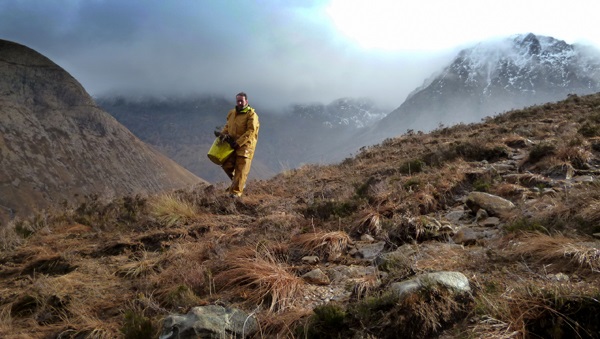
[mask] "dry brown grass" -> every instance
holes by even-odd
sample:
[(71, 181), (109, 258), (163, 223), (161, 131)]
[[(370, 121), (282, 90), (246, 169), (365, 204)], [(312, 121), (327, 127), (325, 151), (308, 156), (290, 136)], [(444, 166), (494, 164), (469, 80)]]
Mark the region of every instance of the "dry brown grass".
[(376, 291), (377, 288), (381, 286), (381, 281), (376, 274), (374, 275), (369, 275), (353, 280), (354, 284), (352, 291), (352, 295), (355, 299), (359, 300), (369, 296)]
[(259, 315), (259, 321), (260, 331), (254, 336), (257, 338), (297, 338), (295, 331), (296, 327), (300, 325), (304, 319), (310, 316), (313, 312), (312, 310), (301, 308), (293, 308), (277, 313), (270, 312), (266, 312)]
[(506, 198), (514, 198), (519, 200), (523, 198), (528, 191), (525, 187), (519, 185), (508, 183), (502, 183), (493, 187), (490, 193)]
[(376, 236), (381, 232), (382, 228), (382, 216), (376, 210), (372, 210), (363, 211), (362, 214), (357, 223), (352, 227), (351, 234), (356, 234), (360, 235), (364, 234), (368, 234)]
[[(501, 281), (506, 285), (503, 289), (488, 291), (482, 286), (477, 287), (480, 291), (475, 298), (474, 318), (475, 324), (468, 331), (476, 337), (496, 338), (559, 337), (574, 337), (587, 338), (595, 337), (592, 333), (597, 326), (595, 318), (589, 315), (598, 311), (600, 304), (597, 299), (598, 292), (598, 285), (590, 288), (579, 286), (574, 284), (546, 283), (539, 279), (529, 278), (516, 281), (506, 280)], [(498, 282), (492, 286), (499, 286)]]
[(151, 200), (149, 204), (150, 210), (150, 214), (160, 222), (169, 227), (179, 223), (186, 223), (196, 218), (198, 214), (194, 206), (190, 203), (171, 193), (156, 196), (155, 198)]
[(567, 147), (559, 148), (557, 151), (556, 157), (561, 160), (570, 162), (573, 167), (580, 169), (584, 169), (589, 164), (593, 157), (592, 153), (583, 147), (579, 146), (571, 146)]
[[(222, 271), (214, 277), (216, 286), (222, 290), (227, 290), (245, 299), (248, 303), (259, 305), (265, 305), (269, 311), (283, 311), (293, 306), (300, 301), (303, 294), (304, 281), (290, 272), (290, 268), (284, 263), (278, 262), (275, 257), (267, 250), (258, 250), (250, 248), (245, 248), (227, 253), (226, 258), (220, 263)], [(252, 250), (253, 256), (247, 255)]]
[(150, 253), (146, 251), (143, 251), (135, 257), (131, 259), (131, 261), (125, 264), (120, 266), (117, 271), (117, 274), (122, 275), (122, 276), (135, 279), (136, 278), (146, 277), (151, 274), (157, 271), (162, 262), (162, 258), (155, 253)]
[(593, 198), (587, 202), (587, 206), (583, 207), (583, 208), (580, 213), (580, 216), (589, 222), (593, 224), (597, 224), (600, 223), (600, 199), (598, 198)]
[(529, 257), (545, 263), (551, 262), (556, 266), (557, 263), (562, 263), (561, 268), (567, 271), (574, 263), (578, 268), (589, 269), (594, 272), (600, 272), (600, 243), (596, 242), (586, 242), (582, 239), (564, 236), (559, 234), (553, 235), (549, 235), (536, 233), (526, 235), (521, 238), (519, 244), (511, 250), (514, 255)]
[(8, 251), (16, 248), (24, 242), (23, 237), (16, 232), (14, 222), (10, 222), (8, 225), (4, 226), (4, 225), (0, 226), (0, 254), (6, 251)]
[(290, 249), (296, 252), (298, 256), (313, 255), (317, 255), (323, 260), (334, 260), (341, 256), (346, 250), (351, 240), (348, 234), (342, 231), (336, 231), (334, 232), (327, 232), (307, 233), (294, 236), (290, 241)]
[(213, 280), (212, 274), (208, 267), (206, 262), (211, 257), (215, 245), (211, 242), (191, 242), (174, 245), (163, 257), (160, 262), (161, 270), (154, 276), (149, 277), (149, 283), (151, 283), (151, 287), (163, 301), (171, 301), (173, 294), (173, 287), (182, 288), (179, 286), (186, 286), (199, 296), (210, 296), (216, 293)]

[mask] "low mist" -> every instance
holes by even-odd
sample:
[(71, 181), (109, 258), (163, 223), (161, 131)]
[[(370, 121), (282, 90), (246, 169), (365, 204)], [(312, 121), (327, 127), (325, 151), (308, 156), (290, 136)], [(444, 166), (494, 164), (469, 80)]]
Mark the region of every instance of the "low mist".
[(322, 11), (316, 11), (318, 3), (263, 1), (259, 5), (249, 2), (222, 1), (208, 5), (203, 2), (175, 2), (135, 0), (125, 2), (112, 0), (98, 2), (58, 0), (50, 2), (13, 2), (0, 4), (0, 16), (0, 30), (3, 38), (23, 44), (45, 55), (72, 74), (91, 95), (164, 96), (206, 93), (232, 97), (241, 90), (248, 93), (252, 104), (274, 111), (293, 103), (317, 102), (326, 103), (341, 97), (370, 97), (382, 107), (397, 108), (408, 94), (434, 72), (449, 63), (455, 51), (440, 53), (400, 53), (360, 49), (336, 32)]

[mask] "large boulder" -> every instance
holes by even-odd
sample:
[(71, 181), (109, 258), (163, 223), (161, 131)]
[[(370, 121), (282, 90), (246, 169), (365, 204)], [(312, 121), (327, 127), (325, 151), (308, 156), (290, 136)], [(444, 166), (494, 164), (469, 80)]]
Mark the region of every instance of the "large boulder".
[(471, 192), (468, 196), (465, 203), (468, 208), (475, 213), (481, 209), (487, 211), (490, 216), (497, 216), (509, 211), (515, 208), (515, 205), (510, 201), (498, 196), (493, 195), (488, 193), (480, 192)]

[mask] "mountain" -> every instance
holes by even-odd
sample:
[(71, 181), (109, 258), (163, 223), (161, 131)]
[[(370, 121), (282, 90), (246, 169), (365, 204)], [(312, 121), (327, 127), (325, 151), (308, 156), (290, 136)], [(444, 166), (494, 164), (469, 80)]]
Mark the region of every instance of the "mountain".
[(0, 168), (0, 216), (5, 220), (10, 214), (25, 215), (35, 210), (48, 207), (64, 201), (73, 201), (74, 197), (95, 194), (112, 194), (154, 193), (165, 190), (187, 186), (204, 181), (152, 148), (145, 144), (107, 113), (98, 107), (80, 84), (66, 71), (44, 56), (29, 48), (13, 42), (0, 40)]
[(366, 127), (384, 118), (388, 111), (378, 107), (373, 100), (366, 98), (339, 98), (326, 105), (320, 104), (295, 104), (291, 106), (291, 114), (296, 117), (318, 123), (330, 128), (335, 128), (354, 129)]
[[(145, 142), (153, 146), (192, 172), (212, 182), (229, 180), (221, 169), (210, 162), (206, 156), (207, 151), (214, 140), (213, 130), (223, 126), (227, 112), (234, 106), (233, 100), (207, 95), (160, 98), (152, 97), (133, 98), (129, 97), (104, 97), (96, 98), (97, 103)], [(339, 137), (348, 137), (361, 128), (377, 121), (385, 115), (385, 111), (368, 99), (341, 98), (326, 105), (317, 103), (307, 104), (293, 104), (279, 112), (274, 112), (261, 109), (260, 105), (254, 106), (257, 110), (261, 124), (256, 154), (249, 177), (253, 179), (266, 179), (283, 170), (294, 168), (306, 162), (319, 162), (319, 158), (314, 158), (315, 154), (319, 154), (322, 147), (335, 142)]]
[(525, 35), (518, 35), (497, 41), (482, 42), (470, 48), (460, 51), (451, 64), (429, 79), (419, 88), (412, 92), (400, 106), (377, 124), (376, 130), (380, 137), (388, 137), (401, 134), (408, 130), (431, 130), (441, 124), (448, 125), (461, 122), (475, 122), (482, 118), (516, 108), (520, 108), (536, 104), (561, 100), (572, 94), (580, 95), (594, 93), (600, 90), (600, 51), (580, 45), (571, 45), (551, 37), (539, 36), (530, 33)]

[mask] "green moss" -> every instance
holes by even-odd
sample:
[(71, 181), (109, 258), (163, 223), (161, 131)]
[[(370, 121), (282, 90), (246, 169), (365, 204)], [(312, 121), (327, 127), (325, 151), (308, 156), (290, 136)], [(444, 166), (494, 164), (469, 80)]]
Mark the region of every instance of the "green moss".
[(522, 218), (509, 223), (505, 226), (505, 230), (509, 232), (517, 232), (521, 231), (532, 232), (542, 232), (547, 233), (547, 229), (542, 224), (539, 220), (530, 219), (526, 218)]
[(358, 208), (358, 202), (354, 201), (341, 201), (330, 200), (324, 201), (316, 202), (307, 207), (303, 214), (307, 217), (313, 217), (318, 218), (322, 220), (327, 220), (333, 217), (345, 217), (350, 215), (355, 212)]
[(131, 310), (127, 310), (124, 314), (124, 320), (123, 325), (121, 328), (121, 332), (126, 339), (139, 339), (152, 338), (154, 335), (154, 330), (151, 319), (147, 318), (142, 314), (138, 312)]
[(327, 305), (318, 306), (313, 310), (314, 314), (310, 317), (306, 326), (297, 329), (297, 336), (304, 338), (348, 338), (348, 327), (346, 323), (347, 312), (339, 305), (333, 304), (325, 304)]

